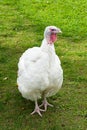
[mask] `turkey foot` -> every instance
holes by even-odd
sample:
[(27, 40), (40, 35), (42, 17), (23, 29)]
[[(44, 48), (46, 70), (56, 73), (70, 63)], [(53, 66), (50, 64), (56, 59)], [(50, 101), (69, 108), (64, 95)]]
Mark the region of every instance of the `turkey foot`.
[(35, 101), (35, 108), (33, 112), (30, 114), (32, 115), (36, 113), (37, 113), (42, 117), (41, 111), (43, 111), (44, 113), (45, 110), (39, 108), (37, 101)]
[(45, 106), (44, 107), (46, 112), (47, 108), (47, 106), (49, 106), (53, 107), (53, 105), (49, 103), (48, 102), (45, 97), (43, 101), (43, 102), (39, 107)]

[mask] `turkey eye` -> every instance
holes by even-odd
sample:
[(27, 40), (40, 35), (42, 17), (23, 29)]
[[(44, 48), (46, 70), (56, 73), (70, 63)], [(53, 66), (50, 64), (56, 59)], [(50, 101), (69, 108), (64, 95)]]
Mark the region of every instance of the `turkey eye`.
[(51, 29), (51, 34), (55, 34), (56, 33), (56, 29)]
[(55, 31), (55, 29), (51, 29), (51, 31)]

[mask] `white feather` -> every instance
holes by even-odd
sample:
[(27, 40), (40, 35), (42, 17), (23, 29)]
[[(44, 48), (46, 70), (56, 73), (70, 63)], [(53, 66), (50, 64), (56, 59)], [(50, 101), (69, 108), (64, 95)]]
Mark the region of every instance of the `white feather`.
[(20, 58), (18, 65), (18, 76), (17, 80), (18, 88), (24, 98), (29, 99), (33, 101), (34, 101), (41, 98), (43, 94), (44, 95), (46, 96), (44, 97), (48, 97), (53, 95), (57, 93), (60, 88), (61, 88), (63, 80), (63, 71), (61, 67), (61, 63), (58, 57), (55, 52), (54, 45), (55, 44), (51, 44), (51, 45), (47, 43), (46, 39), (44, 39), (42, 43), (41, 47), (34, 47), (27, 50), (26, 50)]

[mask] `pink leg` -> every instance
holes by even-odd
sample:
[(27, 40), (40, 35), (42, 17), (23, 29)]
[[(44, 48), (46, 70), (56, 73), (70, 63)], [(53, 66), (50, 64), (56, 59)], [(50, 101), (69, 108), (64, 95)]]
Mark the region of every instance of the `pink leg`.
[(44, 98), (43, 102), (39, 107), (45, 106), (44, 107), (46, 112), (47, 109), (47, 106), (49, 106), (53, 107), (53, 105), (49, 103), (48, 102), (46, 98)]
[(37, 113), (42, 117), (41, 111), (45, 111), (41, 109), (40, 109), (38, 105), (37, 101), (35, 101), (35, 108), (33, 112), (30, 114), (33, 115), (35, 113)]

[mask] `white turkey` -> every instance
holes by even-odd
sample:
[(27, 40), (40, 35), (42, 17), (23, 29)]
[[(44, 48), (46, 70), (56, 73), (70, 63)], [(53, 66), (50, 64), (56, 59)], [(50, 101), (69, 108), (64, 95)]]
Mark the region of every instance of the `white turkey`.
[[(63, 82), (63, 71), (61, 67), (61, 63), (58, 57), (55, 52), (54, 43), (57, 39), (57, 33), (61, 33), (61, 30), (58, 28), (54, 26), (47, 26), (44, 32), (44, 38), (40, 47), (34, 47), (29, 49), (25, 51), (21, 57), (20, 57), (18, 65), (18, 76), (17, 80), (18, 88), (23, 97), (27, 99), (35, 102), (35, 107), (34, 111), (30, 114), (38, 113), (41, 117), (42, 116), (41, 111), (45, 111), (47, 110), (47, 106), (53, 106), (47, 102), (47, 97), (49, 97), (57, 93), (61, 87)], [(42, 98), (43, 96), (43, 101), (41, 105), (39, 107), (38, 103), (38, 99)], [(44, 106), (44, 110), (40, 108), (43, 106)]]

